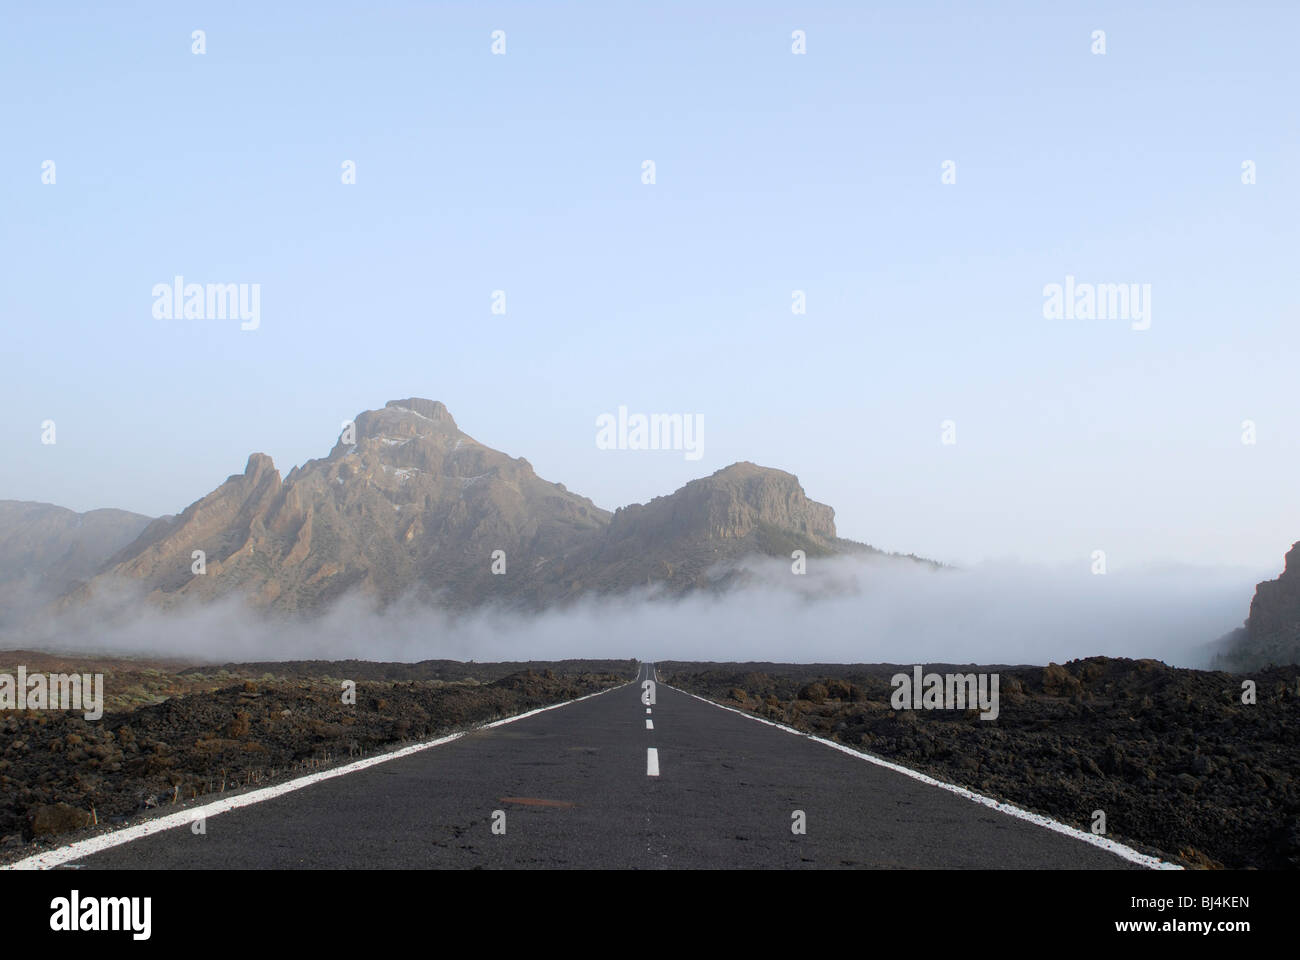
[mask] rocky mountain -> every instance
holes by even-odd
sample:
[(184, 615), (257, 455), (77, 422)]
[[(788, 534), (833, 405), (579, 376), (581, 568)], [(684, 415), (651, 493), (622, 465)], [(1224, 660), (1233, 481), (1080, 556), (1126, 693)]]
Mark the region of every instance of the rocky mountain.
[(685, 485), (673, 494), (617, 510), (603, 536), (593, 541), (578, 558), (588, 571), (588, 584), (600, 592), (613, 592), (635, 586), (661, 586), (672, 594), (729, 583), (738, 575), (734, 563), (751, 554), (788, 558), (798, 548), (810, 557), (847, 553), (879, 553), (866, 545), (836, 537), (833, 508), (807, 498), (795, 475), (743, 461)]
[(1279, 577), (1258, 584), (1244, 625), (1220, 640), (1213, 665), (1219, 669), (1242, 671), (1256, 669), (1271, 665), (1300, 664), (1300, 542), (1296, 542), (1285, 556), (1284, 569)]
[(382, 606), (404, 597), (457, 610), (491, 603), (536, 610), (592, 593), (610, 593), (648, 586), (671, 594), (726, 585), (737, 575), (735, 563), (750, 554), (788, 557), (795, 548), (811, 556), (878, 551), (836, 536), (833, 509), (808, 499), (793, 474), (740, 462), (663, 497), (611, 513), (560, 485), (539, 478), (527, 461), (490, 449), (462, 432), (442, 403), (412, 397), (360, 414), (325, 458), (310, 461), (282, 478), (269, 457), (254, 453), (243, 470), (178, 515), (155, 522), (86, 584), (62, 599), (64, 608), (112, 593), (124, 581), (144, 588), (152, 602), (164, 607), (240, 594), (260, 608), (287, 613), (320, 611), (346, 593), (359, 592)]
[[(188, 600), (209, 601), (235, 592), (247, 596), (255, 606), (285, 611), (314, 610), (355, 589), (385, 604), (407, 594), (454, 608), (502, 596), (526, 595), (541, 565), (565, 555), (608, 523), (609, 514), (589, 501), (537, 476), (527, 461), (492, 450), (460, 431), (443, 403), (409, 398), (357, 416), (353, 431), (345, 431), (328, 456), (292, 469), (283, 479), (267, 455), (252, 453), (244, 470), (164, 524), (154, 525), (72, 600), (79, 600), (118, 579), (144, 584), (154, 602), (166, 606)], [(494, 550), (505, 551), (507, 576), (493, 576), (489, 561)]]
[(79, 513), (47, 503), (5, 500), (0, 502), (0, 623), (12, 618), (21, 612), (50, 600), (91, 576), (115, 553), (135, 540), (151, 521), (149, 517), (121, 510), (105, 509)]

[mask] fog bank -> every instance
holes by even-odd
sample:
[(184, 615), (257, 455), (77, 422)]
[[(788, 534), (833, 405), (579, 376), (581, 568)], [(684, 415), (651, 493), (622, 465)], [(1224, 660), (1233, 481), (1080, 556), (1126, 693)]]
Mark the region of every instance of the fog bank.
[(643, 594), (595, 599), (534, 615), (495, 610), (455, 615), (402, 601), (379, 612), (362, 596), (349, 596), (312, 621), (274, 619), (233, 599), (204, 607), (162, 612), (127, 591), (23, 629), (0, 632), (2, 647), (187, 657), (210, 662), (303, 659), (425, 660), (447, 659), (480, 661), (579, 658), (621, 658), (730, 661), (954, 663), (1045, 663), (1095, 655), (1156, 658), (1177, 666), (1205, 667), (1210, 660), (1207, 645), (1244, 621), (1256, 583), (1270, 573), (1233, 568), (1164, 567), (1102, 575), (1014, 563), (989, 563), (967, 570), (937, 570), (899, 561), (813, 558), (805, 576), (795, 576), (787, 563), (765, 559), (745, 566), (746, 584), (723, 594), (697, 593), (680, 600)]

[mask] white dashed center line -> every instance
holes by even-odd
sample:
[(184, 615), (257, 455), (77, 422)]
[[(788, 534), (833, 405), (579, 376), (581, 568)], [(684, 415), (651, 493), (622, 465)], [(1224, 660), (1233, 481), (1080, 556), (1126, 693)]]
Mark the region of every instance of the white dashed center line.
[(657, 749), (653, 748), (648, 748), (647, 755), (647, 776), (659, 776), (659, 765)]
[(652, 720), (647, 718), (645, 722), (646, 724), (646, 730), (650, 730), (654, 729)]

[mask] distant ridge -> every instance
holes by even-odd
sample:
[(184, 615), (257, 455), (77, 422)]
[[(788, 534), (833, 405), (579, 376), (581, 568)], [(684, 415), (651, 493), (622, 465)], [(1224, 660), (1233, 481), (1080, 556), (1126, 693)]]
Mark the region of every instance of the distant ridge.
[[(837, 537), (832, 508), (808, 499), (794, 474), (739, 462), (659, 498), (610, 513), (561, 485), (539, 478), (528, 461), (491, 449), (461, 431), (444, 404), (411, 397), (359, 415), (324, 458), (309, 461), (282, 478), (269, 456), (253, 452), (243, 469), (177, 515), (138, 523), (138, 537), (105, 556), (94, 577), (68, 591), (58, 605), (65, 610), (112, 591), (123, 581), (140, 586), (152, 604), (164, 608), (240, 595), (257, 608), (287, 614), (320, 612), (345, 593), (360, 592), (382, 607), (404, 597), (453, 610), (495, 605), (538, 610), (591, 594), (607, 594), (647, 587), (672, 596), (700, 589), (723, 589), (737, 578), (740, 562), (750, 556), (781, 557), (788, 564), (795, 549), (809, 557), (880, 554), (869, 546)], [(494, 551), (504, 551), (505, 576), (493, 573)], [(204, 573), (195, 574), (194, 551), (203, 551)]]
[(0, 624), (63, 593), (94, 574), (116, 552), (134, 541), (152, 520), (148, 517), (120, 510), (102, 509), (80, 513), (50, 504), (25, 501), (3, 500), (0, 504)]

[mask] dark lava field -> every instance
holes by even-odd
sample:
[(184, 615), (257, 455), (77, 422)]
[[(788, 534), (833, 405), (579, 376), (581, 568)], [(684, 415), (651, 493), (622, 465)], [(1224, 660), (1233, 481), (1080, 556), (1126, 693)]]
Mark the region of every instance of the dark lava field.
[[(578, 661), (482, 664), (435, 661), (414, 664), (322, 661), (193, 667), (172, 662), (64, 657), (21, 651), (0, 653), (0, 673), (21, 662), (30, 671), (103, 673), (106, 690), (103, 718), (91, 722), (76, 711), (11, 711), (0, 718), (0, 860), (21, 859), (52, 839), (65, 842), (72, 831), (115, 826), (183, 802), (274, 782), (629, 682), (638, 667), (631, 661)], [(355, 704), (343, 702), (344, 680), (355, 682)]]
[[(745, 663), (657, 663), (661, 679), (678, 688), (826, 738), (1089, 831), (1097, 809), (1105, 812), (1107, 836), (1166, 856), (1189, 867), (1300, 869), (1300, 667), (1271, 668), (1244, 675), (1174, 668), (1157, 661), (1097, 657), (1040, 667), (925, 664), (926, 673), (998, 673), (1000, 709), (996, 720), (980, 720), (976, 711), (893, 709), (891, 675), (912, 672), (912, 666)], [(1256, 703), (1243, 703), (1243, 681), (1254, 680)]]

